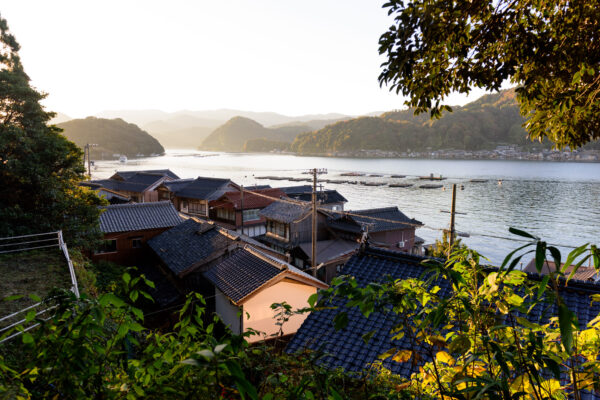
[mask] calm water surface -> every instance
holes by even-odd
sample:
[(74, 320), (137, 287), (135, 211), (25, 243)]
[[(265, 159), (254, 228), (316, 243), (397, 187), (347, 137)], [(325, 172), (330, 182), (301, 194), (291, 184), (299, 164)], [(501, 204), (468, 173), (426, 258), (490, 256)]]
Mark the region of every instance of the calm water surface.
[[(326, 168), (329, 173), (322, 178), (379, 181), (416, 184), (408, 188), (374, 187), (344, 184), (323, 184), (327, 188), (336, 189), (348, 199), (346, 210), (390, 206), (397, 206), (406, 214), (423, 222), (429, 227), (443, 229), (449, 226), (449, 214), (440, 211), (450, 209), (452, 184), (464, 185), (464, 190), (458, 190), (456, 208), (461, 214), (456, 217), (457, 231), (471, 234), (462, 241), (489, 258), (493, 263), (498, 264), (509, 251), (519, 246), (518, 242), (487, 237), (482, 235), (513, 237), (508, 231), (508, 227), (516, 227), (537, 235), (550, 242), (570, 246), (580, 245), (588, 242), (600, 244), (600, 163), (567, 163), (491, 160), (440, 160), (332, 158), (279, 155), (214, 153), (170, 150), (165, 156), (135, 160), (122, 164), (116, 161), (98, 161), (93, 178), (106, 178), (116, 170), (169, 168), (183, 178), (201, 176), (230, 178), (237, 183), (247, 186), (255, 184), (270, 184), (275, 187), (308, 184), (300, 182), (257, 180), (256, 176), (267, 175), (294, 177), (309, 177), (301, 173), (311, 168)], [(448, 177), (442, 182), (444, 189), (419, 189), (417, 177), (431, 173)], [(416, 233), (428, 243), (442, 236), (440, 230), (421, 228)], [(339, 173), (351, 171), (387, 175), (382, 177), (359, 177), (341, 178)], [(484, 183), (468, 182), (472, 178), (489, 179)], [(390, 174), (403, 174), (407, 178), (391, 179)], [(502, 185), (498, 185), (498, 179), (502, 179)]]

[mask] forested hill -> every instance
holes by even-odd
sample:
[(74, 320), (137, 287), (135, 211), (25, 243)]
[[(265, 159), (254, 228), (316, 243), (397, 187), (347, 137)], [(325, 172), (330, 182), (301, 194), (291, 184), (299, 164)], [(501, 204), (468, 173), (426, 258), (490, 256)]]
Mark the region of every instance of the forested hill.
[(57, 125), (65, 131), (62, 134), (82, 148), (87, 143), (97, 144), (97, 147), (92, 147), (91, 153), (92, 159), (108, 159), (113, 158), (113, 154), (123, 154), (130, 158), (142, 154), (148, 156), (152, 154), (163, 154), (165, 150), (161, 144), (154, 138), (134, 124), (128, 123), (120, 119), (106, 119), (93, 117), (89, 117), (84, 119), (74, 119)]
[(319, 154), (337, 152), (350, 152), (359, 150), (416, 151), (446, 149), (456, 149), (473, 150), (492, 149), (499, 145), (512, 144), (523, 146), (533, 145), (527, 138), (526, 132), (522, 126), (524, 119), (520, 114), (514, 90), (510, 89), (493, 94), (486, 95), (463, 107), (454, 107), (451, 113), (445, 112), (440, 120), (431, 120), (428, 114), (414, 115), (412, 109), (385, 113), (378, 117), (363, 117), (340, 122), (325, 127), (317, 131), (298, 135), (291, 147), (292, 151), (307, 154)]
[(201, 150), (241, 152), (245, 150), (245, 146), (246, 142), (261, 139), (268, 142), (291, 143), (299, 133), (312, 130), (310, 126), (302, 125), (283, 126), (276, 128), (267, 128), (253, 120), (243, 117), (234, 117), (213, 131), (202, 143), (200, 147)]

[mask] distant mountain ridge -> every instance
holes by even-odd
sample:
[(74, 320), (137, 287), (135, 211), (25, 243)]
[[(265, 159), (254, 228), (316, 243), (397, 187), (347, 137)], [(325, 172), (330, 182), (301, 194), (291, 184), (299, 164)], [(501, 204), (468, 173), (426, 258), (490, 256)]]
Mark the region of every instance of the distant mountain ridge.
[(281, 126), (277, 128), (267, 128), (254, 120), (240, 116), (236, 116), (214, 130), (202, 143), (199, 148), (202, 150), (240, 152), (245, 151), (246, 142), (260, 139), (270, 143), (291, 143), (299, 133), (310, 131), (312, 127), (305, 125), (301, 125)]
[(91, 148), (92, 159), (109, 159), (113, 158), (113, 154), (125, 155), (131, 158), (135, 157), (140, 154), (147, 156), (154, 154), (163, 154), (165, 150), (158, 140), (139, 128), (137, 125), (128, 123), (121, 119), (107, 119), (92, 117), (88, 117), (84, 119), (76, 119), (58, 124), (56, 125), (63, 129), (63, 135), (80, 147), (82, 148), (87, 143), (99, 145)]
[(514, 88), (496, 93), (485, 95), (477, 100), (462, 107), (454, 107), (452, 113), (446, 112), (439, 120), (432, 120), (427, 113), (415, 116), (412, 110), (402, 110), (383, 113), (378, 117), (361, 117), (336, 123), (319, 130), (301, 134), (292, 143), (291, 150), (301, 154), (317, 154), (348, 153), (364, 150), (381, 150), (401, 152), (447, 149), (468, 150), (492, 149), (499, 145), (512, 144), (526, 147), (534, 145), (527, 137), (527, 133), (522, 126), (524, 119), (520, 114)]

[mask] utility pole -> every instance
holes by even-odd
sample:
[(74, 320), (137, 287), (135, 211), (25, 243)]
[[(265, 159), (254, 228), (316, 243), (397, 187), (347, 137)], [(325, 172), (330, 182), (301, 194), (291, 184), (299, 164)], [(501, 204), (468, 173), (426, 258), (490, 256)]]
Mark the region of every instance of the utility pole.
[(450, 231), (449, 246), (448, 255), (449, 257), (454, 244), (455, 228), (455, 214), (456, 192), (456, 184), (453, 184), (452, 195), (451, 210), (450, 227)]
[(310, 171), (313, 176), (312, 206), (312, 244), (311, 261), (311, 265), (312, 275), (316, 277), (317, 273), (316, 269), (317, 263), (316, 256), (317, 250), (317, 175), (327, 173), (326, 169), (320, 169), (314, 168)]
[(93, 144), (87, 143), (88, 144), (84, 145), (84, 163), (87, 154), (88, 175), (90, 176), (91, 179), (91, 164), (90, 147), (94, 147), (98, 146), (97, 144)]
[(243, 185), (240, 186), (241, 196), (241, 202), (240, 200), (241, 206), (241, 233), (244, 234), (244, 189)]

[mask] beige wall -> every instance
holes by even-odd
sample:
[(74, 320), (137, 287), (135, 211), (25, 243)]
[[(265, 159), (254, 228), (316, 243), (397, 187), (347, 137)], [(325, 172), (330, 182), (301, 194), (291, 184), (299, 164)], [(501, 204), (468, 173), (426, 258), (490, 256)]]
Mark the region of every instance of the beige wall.
[(231, 329), (234, 334), (240, 334), (240, 317), (241, 307), (238, 307), (231, 303), (230, 301), (219, 289), (215, 288), (215, 308), (216, 312), (221, 318), (224, 323)]
[[(243, 303), (244, 317), (244, 330), (251, 328), (266, 333), (267, 337), (278, 332), (279, 328), (274, 317), (275, 311), (270, 308), (271, 304), (276, 303), (280, 303), (284, 301), (291, 305), (293, 310), (300, 308), (308, 307), (308, 297), (318, 290), (314, 287), (297, 282), (289, 279), (285, 279), (276, 284), (260, 291), (249, 299)], [(283, 326), (283, 330), (284, 334), (288, 334), (295, 333), (307, 316), (307, 314), (295, 315), (287, 322)], [(249, 339), (250, 342), (263, 339), (261, 337), (252, 335)], [(249, 313), (250, 319), (246, 318)]]

